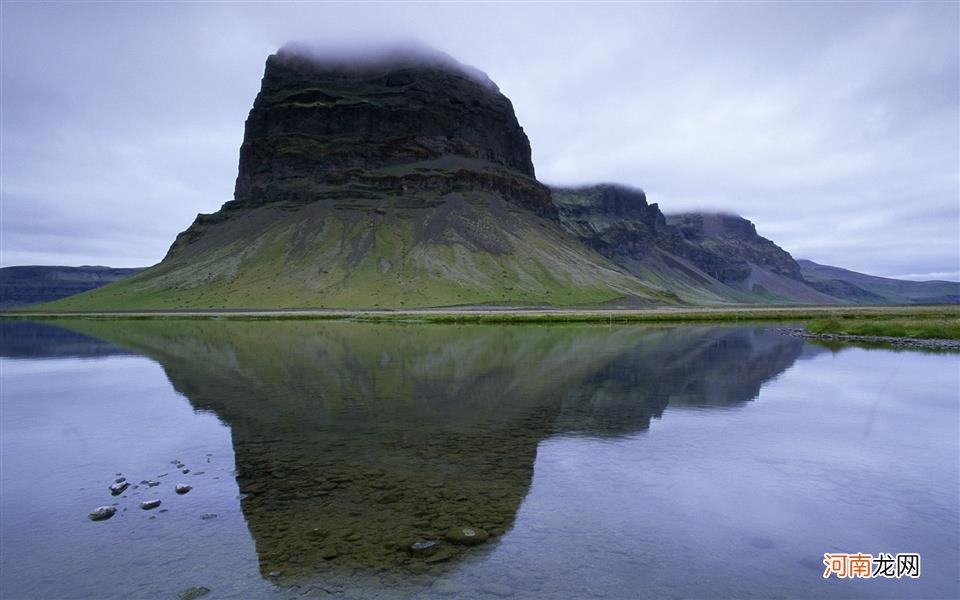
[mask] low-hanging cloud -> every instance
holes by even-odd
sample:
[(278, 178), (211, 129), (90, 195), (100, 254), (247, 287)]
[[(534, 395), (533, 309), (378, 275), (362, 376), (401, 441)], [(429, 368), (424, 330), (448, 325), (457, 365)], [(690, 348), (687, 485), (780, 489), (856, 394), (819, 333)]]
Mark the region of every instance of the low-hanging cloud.
[(958, 53), (959, 6), (955, 3), (811, 4), (410, 5), (244, 4), (153, 5), (33, 4), (5, 4), (2, 22), (2, 263), (145, 265), (156, 262), (198, 212), (212, 212), (232, 196), (244, 120), (257, 91), (265, 57), (292, 40), (326, 49), (376, 47), (386, 40), (417, 39), (485, 72), (511, 100), (532, 143), (538, 177), (551, 184), (615, 181), (640, 187), (668, 213), (697, 208), (741, 213), (795, 256), (887, 276), (956, 278), (960, 276), (960, 105)]

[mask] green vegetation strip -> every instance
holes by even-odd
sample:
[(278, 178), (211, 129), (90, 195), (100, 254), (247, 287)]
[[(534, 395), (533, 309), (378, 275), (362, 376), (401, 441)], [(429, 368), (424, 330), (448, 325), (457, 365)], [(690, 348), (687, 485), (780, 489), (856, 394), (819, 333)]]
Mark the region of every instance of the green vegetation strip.
[(247, 320), (357, 320), (378, 322), (479, 323), (668, 323), (701, 322), (779, 322), (805, 323), (811, 333), (952, 339), (960, 339), (960, 306), (891, 306), (887, 307), (772, 307), (632, 310), (628, 309), (586, 310), (530, 309), (449, 309), (398, 311), (331, 311), (309, 310), (243, 311), (164, 311), (68, 312), (8, 311), (0, 313), (0, 318), (41, 319), (77, 318), (94, 319), (212, 319)]
[(875, 336), (922, 339), (960, 339), (960, 320), (955, 316), (951, 318), (908, 318), (891, 316), (885, 317), (881, 316), (867, 319), (863, 318), (835, 318), (812, 320), (805, 325), (808, 333), (866, 336)]

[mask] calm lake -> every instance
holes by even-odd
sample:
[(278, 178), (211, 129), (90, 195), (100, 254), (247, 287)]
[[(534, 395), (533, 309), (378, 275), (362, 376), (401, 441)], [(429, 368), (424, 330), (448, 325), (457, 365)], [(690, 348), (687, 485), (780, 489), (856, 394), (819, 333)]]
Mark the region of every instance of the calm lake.
[[(497, 598), (877, 597), (952, 598), (960, 597), (960, 354), (821, 346), (762, 327), (375, 324), (362, 322), (186, 320), (1, 322), (0, 594), (4, 598), (175, 598), (190, 588), (208, 587), (206, 598), (438, 597)], [(823, 553), (920, 553), (921, 577), (914, 579), (824, 579)], [(117, 507), (112, 518), (94, 522), (87, 514), (106, 504)], [(108, 487), (122, 476), (132, 485), (114, 497)], [(145, 511), (139, 503), (155, 498), (161, 506)], [(177, 483), (193, 486), (187, 494), (174, 493)]]

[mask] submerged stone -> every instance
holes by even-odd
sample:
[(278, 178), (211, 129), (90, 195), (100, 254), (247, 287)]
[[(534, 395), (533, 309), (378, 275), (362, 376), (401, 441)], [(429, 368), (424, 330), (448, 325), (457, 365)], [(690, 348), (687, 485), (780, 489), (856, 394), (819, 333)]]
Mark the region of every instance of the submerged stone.
[(436, 594), (447, 595), (464, 596), (469, 590), (461, 584), (449, 579), (438, 579), (432, 584), (431, 591)]
[(417, 574), (422, 574), (426, 573), (429, 569), (429, 565), (425, 563), (421, 562), (413, 562), (410, 564), (406, 565), (406, 569), (412, 573)]
[(212, 591), (208, 588), (203, 586), (194, 586), (181, 591), (178, 595), (179, 600), (195, 600), (206, 595)]
[(108, 519), (114, 515), (116, 511), (116, 508), (112, 506), (102, 506), (88, 514), (90, 520), (95, 521), (105, 520)]
[(430, 556), (425, 559), (425, 563), (433, 564), (446, 561), (457, 555), (456, 551), (451, 548), (448, 547), (442, 548)]
[(481, 591), (497, 596), (507, 598), (515, 595), (514, 590), (510, 587), (502, 583), (494, 582), (487, 582), (481, 585)]
[(439, 547), (438, 542), (430, 540), (428, 541), (421, 541), (411, 544), (408, 549), (411, 555), (418, 557), (428, 556), (435, 553)]

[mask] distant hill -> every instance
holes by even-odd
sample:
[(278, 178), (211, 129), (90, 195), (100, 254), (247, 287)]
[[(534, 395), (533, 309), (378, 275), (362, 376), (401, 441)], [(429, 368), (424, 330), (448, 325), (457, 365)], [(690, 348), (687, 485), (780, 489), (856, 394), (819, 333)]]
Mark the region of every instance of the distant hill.
[(0, 308), (6, 309), (55, 300), (90, 290), (131, 276), (143, 270), (142, 268), (113, 268), (101, 266), (13, 266), (0, 269)]
[(809, 260), (797, 260), (804, 278), (816, 289), (847, 302), (873, 304), (879, 303), (902, 304), (953, 304), (960, 303), (960, 282), (940, 281), (921, 281), (901, 280), (868, 275), (837, 267), (819, 264)]

